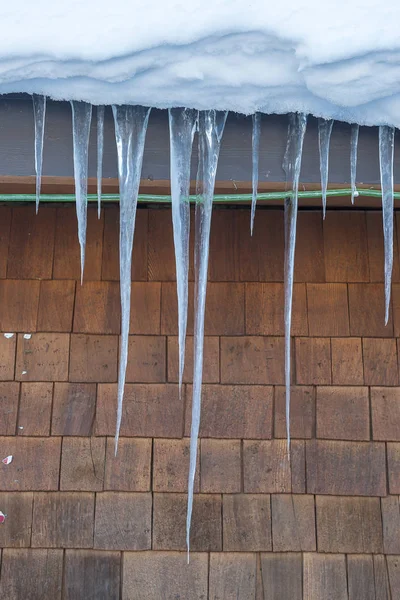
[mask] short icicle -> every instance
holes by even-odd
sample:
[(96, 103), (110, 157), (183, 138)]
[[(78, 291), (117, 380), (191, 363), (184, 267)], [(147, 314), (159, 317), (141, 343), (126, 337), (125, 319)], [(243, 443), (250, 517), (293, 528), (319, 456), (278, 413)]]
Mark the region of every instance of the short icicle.
[(329, 153), (330, 141), (333, 124), (333, 120), (327, 120), (320, 118), (318, 121), (318, 131), (319, 149), (320, 163), (321, 185), (322, 194), (323, 216), (324, 220), (326, 215), (327, 193), (329, 163)]
[(173, 229), (177, 283), (178, 313), (179, 372), (179, 393), (181, 393), (185, 360), (185, 349), (187, 325), (188, 303), (189, 240), (190, 230), (190, 175), (192, 146), (198, 118), (198, 112), (194, 110), (185, 108), (169, 108), (170, 156), (171, 188)]
[(298, 190), (301, 165), (303, 144), (307, 121), (307, 115), (300, 113), (289, 114), (288, 138), (283, 166), (287, 182), (291, 182), (292, 188), (291, 194), (285, 199), (284, 212), (285, 246), (284, 269), (284, 299), (285, 351), (285, 370), (286, 420), (288, 457), (290, 460), (290, 403), (291, 381), (291, 330), (293, 287), (296, 234), (298, 203)]
[(100, 219), (101, 213), (101, 206), (102, 184), (102, 174), (103, 158), (104, 136), (104, 120), (105, 106), (98, 106), (97, 109), (97, 189), (98, 211), (98, 219)]
[(210, 230), (215, 181), (221, 141), (228, 113), (212, 110), (199, 112), (199, 161), (197, 178), (195, 224), (195, 294), (194, 359), (191, 432), (190, 445), (190, 459), (188, 485), (188, 496), (186, 538), (188, 557), (189, 562), (190, 540), (190, 532), (197, 453), (197, 447), (200, 421), (204, 334), (204, 323), (208, 266)]
[(394, 181), (393, 174), (394, 146), (395, 128), (388, 126), (379, 126), (379, 148), (380, 170), (382, 197), (383, 228), (384, 238), (384, 268), (385, 290), (385, 325), (388, 323), (389, 315), (393, 261), (393, 240), (394, 206)]
[(120, 266), (121, 323), (120, 357), (118, 379), (118, 397), (117, 420), (115, 440), (115, 454), (117, 454), (119, 435), (122, 417), (122, 410), (127, 362), (130, 319), (131, 278), (132, 254), (137, 204), (145, 141), (148, 122), (151, 109), (139, 106), (122, 105), (112, 107), (114, 119), (118, 159), (118, 169), (120, 200), (120, 231), (119, 244)]
[(35, 161), (36, 183), (36, 213), (38, 213), (40, 198), (40, 196), (43, 155), (44, 133), (46, 109), (46, 96), (34, 94), (32, 95), (34, 119), (35, 141)]
[(261, 130), (261, 113), (255, 113), (252, 117), (252, 126), (253, 124), (252, 133), (252, 196), (250, 229), (251, 235), (253, 235), (254, 223), (256, 207), (258, 186), (259, 168), (259, 150)]
[(92, 115), (92, 105), (88, 103), (80, 101), (71, 101), (72, 113), (73, 141), (73, 156), (75, 185), (76, 207), (78, 226), (78, 237), (80, 246), (81, 264), (81, 284), (83, 280), (85, 257), (87, 220), (87, 189), (88, 157), (89, 139)]
[(356, 178), (357, 162), (358, 148), (359, 128), (359, 124), (352, 124), (351, 128), (350, 149), (350, 164), (351, 186), (351, 203), (354, 204), (354, 199), (358, 194), (356, 186)]

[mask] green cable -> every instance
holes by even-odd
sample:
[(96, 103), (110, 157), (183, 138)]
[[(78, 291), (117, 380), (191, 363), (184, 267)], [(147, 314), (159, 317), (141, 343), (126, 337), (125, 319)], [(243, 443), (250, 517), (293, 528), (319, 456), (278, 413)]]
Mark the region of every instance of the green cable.
[[(251, 202), (252, 198), (252, 194), (216, 194), (214, 197), (214, 202), (219, 203), (232, 203)], [(36, 201), (36, 194), (0, 194), (0, 202), (32, 202)], [(75, 201), (75, 194), (43, 194), (39, 197), (41, 202), (71, 202)], [(171, 203), (171, 195), (139, 194), (138, 201), (144, 203)], [(289, 191), (287, 192), (267, 192), (257, 194), (257, 201), (282, 200), (291, 196), (293, 192)], [(351, 196), (352, 189), (331, 189), (327, 191), (327, 197), (336, 197)], [(322, 193), (319, 189), (314, 191), (299, 191), (298, 196), (299, 199), (306, 198), (310, 199), (315, 198), (321, 198)], [(358, 196), (365, 197), (374, 197), (381, 198), (381, 190), (361, 189), (358, 192)], [(102, 194), (102, 202), (115, 202), (119, 201), (119, 194)], [(97, 200), (97, 194), (88, 194), (88, 201), (92, 202)], [(197, 196), (195, 195), (189, 195), (190, 202), (196, 202)], [(400, 192), (394, 192), (394, 200), (400, 200)]]

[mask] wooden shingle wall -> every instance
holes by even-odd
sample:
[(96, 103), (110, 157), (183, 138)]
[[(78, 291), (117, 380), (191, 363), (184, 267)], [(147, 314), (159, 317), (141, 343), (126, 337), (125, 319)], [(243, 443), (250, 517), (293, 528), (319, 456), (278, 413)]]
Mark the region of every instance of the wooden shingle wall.
[(283, 306), (283, 213), (279, 210), (258, 210), (253, 239), (249, 233), (249, 209), (215, 209), (213, 217), (207, 307), (202, 422), (193, 516), (190, 566), (186, 565), (185, 536), (193, 347), (192, 283), (184, 393), (179, 398), (175, 273), (170, 210), (138, 209), (133, 265), (130, 353), (119, 452), (114, 458), (118, 350), (120, 323), (118, 268), (118, 209), (106, 206), (99, 222), (94, 207), (89, 209), (85, 280), (81, 288), (74, 207), (42, 206), (36, 218), (33, 206), (0, 207), (0, 458), (13, 455), (12, 464), (0, 466), (0, 510), (7, 516), (0, 528), (1, 565), (0, 600), (155, 600), (164, 599), (213, 600), (394, 600), (400, 596), (400, 267), (398, 242), (400, 217), (397, 221), (391, 317), (384, 327), (383, 250), (381, 212), (329, 211), (324, 223), (320, 211), (299, 214), (293, 315), (291, 457), (289, 464), (285, 436)]

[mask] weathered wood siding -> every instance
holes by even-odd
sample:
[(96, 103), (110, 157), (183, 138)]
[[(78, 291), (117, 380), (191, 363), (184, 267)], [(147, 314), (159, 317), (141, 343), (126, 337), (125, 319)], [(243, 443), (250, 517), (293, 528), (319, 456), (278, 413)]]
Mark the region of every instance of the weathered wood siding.
[(1, 563), (0, 600), (176, 600), (343, 600), (396, 599), (400, 597), (400, 401), (399, 360), (400, 312), (399, 217), (397, 222), (392, 309), (388, 327), (384, 326), (382, 233), (380, 212), (329, 211), (323, 223), (320, 211), (300, 212), (294, 291), (292, 427), (291, 464), (287, 460), (284, 413), (283, 269), (283, 211), (259, 210), (253, 240), (249, 235), (249, 210), (216, 209), (213, 216), (206, 323), (203, 406), (190, 565), (186, 565), (185, 526), (191, 388), (193, 312), (189, 312), (188, 353), (183, 396), (179, 398), (177, 380), (177, 312), (170, 210), (139, 209), (134, 252), (130, 354), (119, 454), (114, 458), (119, 322), (118, 209), (109, 205), (98, 222), (94, 207), (89, 210), (85, 281), (81, 288), (74, 207), (41, 207), (37, 218), (32, 207), (0, 207), (0, 458), (13, 454), (11, 465), (0, 464), (0, 510), (8, 516), (0, 528)]

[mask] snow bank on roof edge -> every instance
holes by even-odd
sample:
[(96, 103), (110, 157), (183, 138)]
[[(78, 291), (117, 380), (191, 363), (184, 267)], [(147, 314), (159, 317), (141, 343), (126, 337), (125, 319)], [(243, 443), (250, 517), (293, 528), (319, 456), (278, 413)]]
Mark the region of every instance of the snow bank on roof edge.
[(285, 0), (273, 3), (262, 0), (185, 0), (185, 4), (172, 0), (134, 0), (127, 6), (126, 0), (72, 0), (65, 2), (50, 0), (16, 0), (0, 10), (3, 37), (0, 49), (0, 93), (42, 93), (59, 100), (80, 99), (96, 104), (129, 103), (163, 108), (182, 106), (204, 109), (214, 108), (250, 114), (256, 111), (268, 113), (306, 112), (318, 116), (369, 125), (387, 124), (400, 126), (400, 1), (388, 0), (384, 3), (373, 0)]

